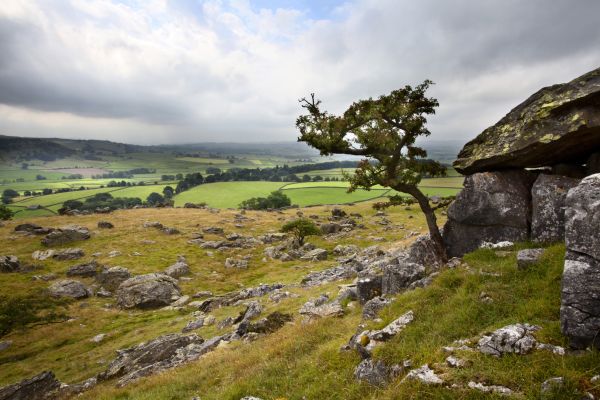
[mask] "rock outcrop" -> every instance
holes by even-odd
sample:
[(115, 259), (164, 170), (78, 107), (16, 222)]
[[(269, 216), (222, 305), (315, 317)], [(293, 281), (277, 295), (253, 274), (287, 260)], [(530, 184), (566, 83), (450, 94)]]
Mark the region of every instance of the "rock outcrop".
[(0, 256), (0, 272), (8, 273), (13, 272), (17, 272), (20, 268), (20, 263), (17, 257), (12, 255), (8, 255), (10, 256)]
[(569, 337), (571, 346), (578, 348), (584, 348), (591, 344), (600, 347), (600, 237), (597, 230), (600, 225), (600, 174), (595, 174), (584, 179), (579, 185), (568, 192), (567, 199), (565, 238), (567, 250), (562, 282), (561, 310), (560, 315), (562, 332)]
[(0, 400), (45, 400), (57, 398), (57, 392), (61, 386), (61, 382), (57, 380), (53, 372), (49, 371), (45, 371), (31, 378), (22, 381), (18, 383), (0, 388)]
[(86, 287), (83, 283), (75, 280), (61, 280), (52, 284), (49, 288), (49, 292), (51, 296), (56, 297), (68, 297), (76, 299), (80, 299), (89, 297), (92, 293), (90, 289)]
[(147, 309), (160, 307), (169, 305), (181, 296), (180, 290), (177, 284), (177, 280), (166, 275), (157, 273), (136, 276), (128, 279), (121, 284), (117, 291), (117, 303), (120, 307), (125, 309), (134, 308)]
[(579, 183), (580, 180), (557, 175), (540, 174), (533, 185), (532, 190), (532, 212), (531, 239), (536, 242), (557, 242), (564, 241), (564, 235), (566, 198), (568, 191)]
[(131, 277), (131, 275), (128, 269), (120, 266), (115, 266), (117, 267), (104, 268), (97, 274), (96, 278), (96, 282), (100, 285), (107, 290), (112, 292), (116, 291), (121, 284), (122, 283)]
[(42, 244), (46, 246), (57, 246), (67, 244), (76, 241), (86, 240), (90, 238), (90, 234), (88, 229), (84, 227), (76, 226), (70, 226), (55, 230), (46, 235), (44, 239), (42, 239)]
[(600, 69), (596, 69), (567, 83), (543, 88), (511, 111), (495, 125), (487, 129), (463, 148), (454, 164), (455, 169), (462, 173), (469, 174), (497, 169), (551, 166), (561, 163), (577, 162), (582, 163), (600, 147)]
[(531, 219), (531, 189), (535, 176), (523, 170), (510, 170), (504, 171), (478, 173), (466, 177), (463, 189), (448, 209), (448, 220), (443, 230), (443, 235), (449, 257), (461, 256), (480, 247), (483, 242), (523, 241), (528, 239)]

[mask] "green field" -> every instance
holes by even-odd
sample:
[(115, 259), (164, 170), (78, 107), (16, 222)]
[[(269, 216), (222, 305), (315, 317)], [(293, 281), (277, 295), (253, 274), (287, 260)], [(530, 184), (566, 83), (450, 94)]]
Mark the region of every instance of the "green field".
[(279, 189), (283, 184), (280, 182), (218, 182), (216, 183), (206, 184), (198, 186), (175, 196), (175, 206), (182, 206), (186, 203), (199, 203), (204, 202), (211, 207), (224, 208), (237, 208), (241, 202), (253, 197), (265, 197), (271, 192)]
[(383, 189), (367, 191), (365, 190), (358, 190), (348, 194), (345, 188), (333, 187), (326, 188), (316, 187), (307, 187), (296, 189), (284, 189), (283, 192), (292, 200), (292, 204), (296, 204), (300, 206), (306, 206), (326, 204), (341, 204), (358, 202), (381, 197), (390, 190)]

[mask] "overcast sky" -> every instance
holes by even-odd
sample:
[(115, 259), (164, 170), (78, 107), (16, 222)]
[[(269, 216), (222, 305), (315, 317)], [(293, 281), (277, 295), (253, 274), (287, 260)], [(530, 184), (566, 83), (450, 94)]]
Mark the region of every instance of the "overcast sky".
[(437, 115), (429, 121), (433, 139), (471, 139), (541, 87), (567, 81), (600, 66), (600, 0), (280, 0), (240, 1), (214, 0), (0, 0), (0, 134), (45, 137), (93, 138), (144, 144), (214, 141), (292, 141), (296, 139), (295, 119), (301, 112), (297, 99), (315, 91), (326, 109), (339, 114), (354, 100), (382, 95), (398, 88), (431, 78), (436, 84), (430, 93), (441, 101)]

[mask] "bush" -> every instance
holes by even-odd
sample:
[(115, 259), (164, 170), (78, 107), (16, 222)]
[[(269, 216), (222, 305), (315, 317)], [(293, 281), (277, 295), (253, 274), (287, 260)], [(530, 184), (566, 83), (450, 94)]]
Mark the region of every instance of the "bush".
[(302, 246), (304, 242), (306, 236), (320, 235), (320, 230), (312, 220), (304, 218), (301, 218), (296, 220), (288, 222), (281, 228), (281, 232), (288, 233), (292, 233), (298, 245)]
[(12, 218), (14, 214), (11, 210), (4, 205), (0, 205), (0, 220), (8, 220)]
[(2, 197), (11, 198), (18, 197), (19, 195), (19, 194), (16, 190), (10, 189), (5, 189), (2, 194)]
[(64, 311), (68, 300), (60, 299), (55, 299), (47, 295), (45, 292), (38, 291), (28, 294), (23, 294), (12, 296), (4, 295), (0, 295), (0, 337), (4, 336), (16, 329), (23, 329), (29, 326), (35, 325), (46, 324), (54, 322), (62, 322), (68, 318)]
[(161, 204), (163, 204), (165, 200), (163, 196), (158, 193), (154, 192), (152, 192), (147, 198), (147, 203), (154, 206)]
[(291, 199), (281, 191), (273, 191), (267, 198), (259, 197), (252, 198), (244, 201), (240, 204), (240, 208), (246, 209), (257, 210), (275, 209), (280, 208), (286, 207), (291, 205)]

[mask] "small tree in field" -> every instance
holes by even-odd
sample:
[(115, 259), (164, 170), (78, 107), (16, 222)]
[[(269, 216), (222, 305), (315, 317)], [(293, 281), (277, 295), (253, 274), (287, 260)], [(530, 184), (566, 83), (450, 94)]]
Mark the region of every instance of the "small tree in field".
[(313, 221), (305, 218), (299, 218), (301, 219), (294, 220), (287, 223), (280, 230), (285, 233), (291, 233), (294, 237), (296, 242), (299, 246), (303, 246), (306, 236), (319, 235), (320, 231)]
[(0, 220), (8, 220), (12, 218), (14, 214), (9, 208), (2, 204), (0, 204)]
[(301, 134), (298, 140), (302, 141), (319, 150), (322, 155), (343, 154), (367, 157), (360, 162), (353, 176), (349, 177), (349, 192), (361, 187), (368, 190), (375, 185), (381, 185), (411, 195), (418, 203), (426, 218), (431, 238), (437, 246), (442, 257), (446, 258), (445, 247), (437, 224), (434, 210), (430, 205), (429, 200), (417, 186), (423, 176), (445, 176), (445, 168), (437, 162), (426, 159), (427, 155), (425, 150), (414, 144), (418, 136), (430, 136), (430, 131), (426, 128), (427, 114), (435, 114), (435, 109), (439, 104), (436, 99), (426, 97), (425, 93), (432, 82), (427, 80), (414, 88), (407, 86), (375, 99), (360, 100), (354, 103), (340, 116), (332, 115), (321, 109), (321, 102), (312, 93), (310, 99), (304, 98), (299, 101), (308, 114), (298, 117), (296, 125)]

